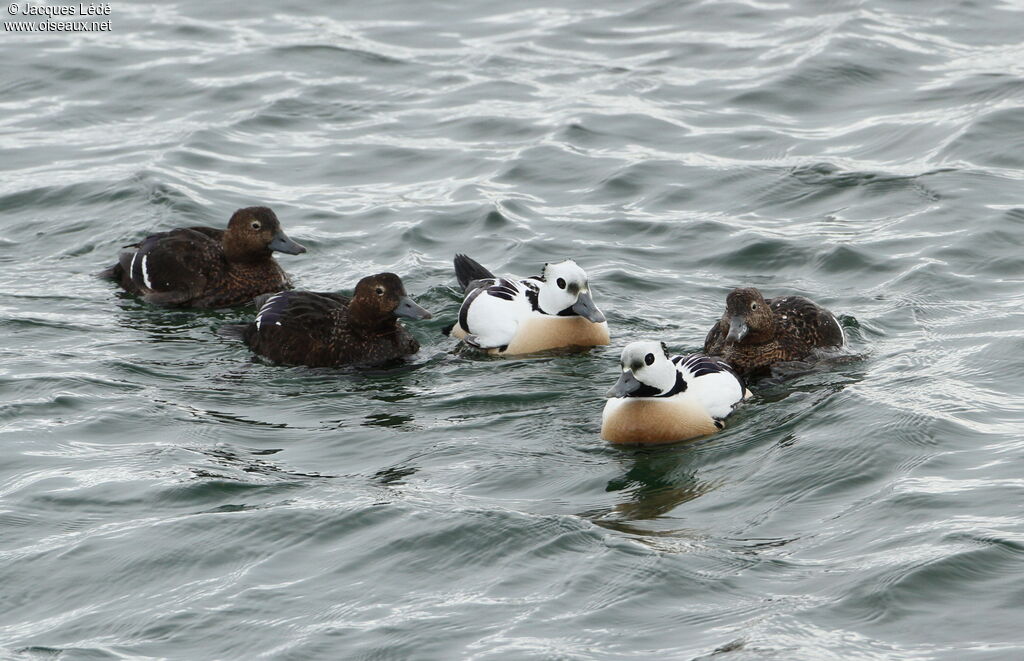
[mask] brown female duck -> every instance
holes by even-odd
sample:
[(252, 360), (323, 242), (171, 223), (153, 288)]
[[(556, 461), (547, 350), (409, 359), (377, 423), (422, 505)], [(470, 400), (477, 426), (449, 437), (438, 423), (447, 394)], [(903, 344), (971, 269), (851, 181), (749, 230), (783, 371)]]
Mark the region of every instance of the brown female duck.
[(104, 271), (101, 275), (115, 280), (128, 292), (139, 295), (149, 303), (179, 307), (216, 308), (244, 304), (261, 294), (291, 288), (291, 282), (272, 256), (273, 250), (293, 255), (306, 252), (305, 248), (287, 237), (273, 211), (265, 207), (250, 207), (237, 210), (230, 219), (226, 230), (203, 227), (180, 228), (148, 236), (122, 253), (117, 264)]
[(757, 288), (737, 288), (727, 296), (725, 313), (707, 335), (703, 351), (709, 355), (719, 356), (744, 376), (765, 372), (775, 363), (804, 359), (816, 348), (834, 348), (843, 346), (845, 339), (841, 325), (832, 313), (802, 296), (791, 296), (766, 300)]
[(226, 334), (239, 337), (256, 353), (277, 363), (315, 367), (381, 363), (415, 353), (419, 350), (419, 343), (398, 321), (398, 317), (429, 319), (432, 315), (409, 298), (400, 278), (393, 273), (379, 273), (360, 280), (351, 299), (337, 294), (302, 291), (284, 291), (257, 299), (259, 310), (254, 322), (246, 325), (225, 328)]

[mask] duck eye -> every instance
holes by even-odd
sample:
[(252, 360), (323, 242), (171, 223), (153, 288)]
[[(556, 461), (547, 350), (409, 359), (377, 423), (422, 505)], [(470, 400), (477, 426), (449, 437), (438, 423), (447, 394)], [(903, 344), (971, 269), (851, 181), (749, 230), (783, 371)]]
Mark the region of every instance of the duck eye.
[(566, 285), (566, 281), (562, 278), (558, 278), (556, 281), (557, 286), (561, 289), (565, 289)]
[(378, 286), (376, 289), (376, 293), (379, 295), (383, 295), (385, 292), (385, 291), (383, 287)]
[(757, 309), (758, 308), (758, 304), (756, 302), (752, 302), (750, 308), (752, 311)]
[(648, 353), (645, 357), (645, 361), (646, 365), (650, 366), (651, 365), (655, 362), (655, 357), (653, 353)]
[(252, 228), (258, 230), (261, 228), (261, 224), (257, 221), (253, 221), (251, 225)]

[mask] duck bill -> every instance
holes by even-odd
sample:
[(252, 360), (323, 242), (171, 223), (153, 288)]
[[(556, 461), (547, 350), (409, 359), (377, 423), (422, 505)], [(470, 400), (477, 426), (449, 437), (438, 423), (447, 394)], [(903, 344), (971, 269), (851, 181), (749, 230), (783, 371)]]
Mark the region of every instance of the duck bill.
[(745, 320), (741, 317), (734, 316), (730, 320), (729, 325), (729, 329), (726, 340), (730, 342), (740, 342), (748, 333), (749, 329)]
[(279, 231), (273, 237), (268, 246), (271, 251), (276, 251), (292, 255), (301, 254), (306, 252), (306, 248), (300, 244), (290, 239), (283, 231)]
[(624, 370), (620, 375), (617, 381), (606, 393), (606, 398), (619, 398), (626, 397), (635, 392), (643, 385), (638, 381), (630, 370)]
[(432, 318), (432, 314), (424, 308), (420, 306), (407, 296), (402, 296), (398, 305), (394, 311), (395, 316), (418, 320), (428, 319)]
[(605, 315), (598, 309), (589, 292), (583, 292), (579, 294), (577, 301), (571, 308), (574, 313), (589, 320), (594, 323), (601, 323), (606, 321)]

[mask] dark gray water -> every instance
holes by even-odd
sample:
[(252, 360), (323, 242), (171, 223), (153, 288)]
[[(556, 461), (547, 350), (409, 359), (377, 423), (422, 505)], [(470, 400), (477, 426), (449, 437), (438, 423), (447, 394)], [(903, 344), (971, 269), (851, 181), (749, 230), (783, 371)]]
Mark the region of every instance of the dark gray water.
[[(0, 57), (0, 657), (16, 659), (186, 658), (191, 659), (1024, 659), (1024, 184), (1024, 6), (1019, 2), (643, 2), (249, 3), (184, 2), (111, 4), (110, 33), (3, 33)], [(309, 254), (280, 259), (302, 288), (344, 290), (372, 271), (395, 270), (436, 319), (410, 325), (424, 347), (408, 369), (365, 371), (276, 367), (253, 361), (243, 346), (215, 335), (217, 326), (250, 318), (253, 310), (169, 311), (149, 307), (93, 277), (127, 243), (176, 225), (223, 225), (234, 208), (268, 204)], [(662, 338), (676, 351), (698, 350), (730, 287), (809, 295), (843, 316), (852, 359), (753, 387), (757, 395), (711, 440), (645, 451), (616, 449), (599, 440), (600, 412), (624, 342)], [(458, 351), (440, 332), (460, 303), (449, 260), (461, 250), (501, 273), (532, 274), (546, 261), (573, 256), (587, 269), (612, 327), (612, 347), (497, 361)]]

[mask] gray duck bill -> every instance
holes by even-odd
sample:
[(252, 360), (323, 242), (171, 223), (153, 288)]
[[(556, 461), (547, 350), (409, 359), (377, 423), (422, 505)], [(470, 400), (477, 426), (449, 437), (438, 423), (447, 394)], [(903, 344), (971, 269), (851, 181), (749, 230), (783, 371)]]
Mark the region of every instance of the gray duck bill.
[(617, 381), (606, 393), (606, 398), (618, 398), (625, 397), (639, 389), (642, 385), (635, 377), (631, 371), (625, 370), (620, 375)]
[(585, 318), (594, 323), (599, 323), (607, 321), (605, 315), (598, 309), (589, 291), (579, 294), (577, 301), (571, 308), (574, 313)]
[(432, 314), (424, 308), (420, 306), (407, 296), (403, 296), (400, 300), (398, 306), (394, 309), (394, 314), (399, 317), (403, 317), (417, 320), (428, 319), (432, 318)]
[(742, 318), (734, 315), (730, 320), (729, 329), (726, 340), (732, 342), (739, 342), (746, 336), (749, 330), (745, 320)]
[(268, 246), (271, 251), (276, 251), (292, 255), (301, 254), (306, 252), (306, 248), (300, 244), (290, 239), (283, 231), (279, 231), (273, 237)]

